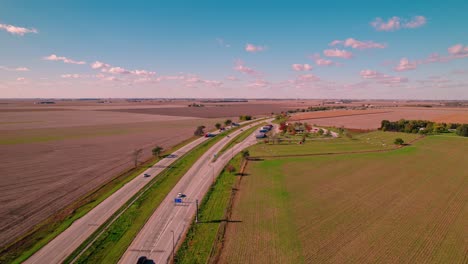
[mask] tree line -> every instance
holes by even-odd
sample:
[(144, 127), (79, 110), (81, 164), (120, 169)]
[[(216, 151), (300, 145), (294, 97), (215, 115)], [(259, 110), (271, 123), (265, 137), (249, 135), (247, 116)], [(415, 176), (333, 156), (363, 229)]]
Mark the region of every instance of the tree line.
[(453, 132), (460, 136), (468, 137), (468, 124), (450, 123), (440, 123), (424, 120), (410, 120), (400, 119), (402, 120), (392, 122), (388, 120), (382, 120), (380, 130), (385, 131), (389, 131), (410, 133), (429, 134), (433, 134)]

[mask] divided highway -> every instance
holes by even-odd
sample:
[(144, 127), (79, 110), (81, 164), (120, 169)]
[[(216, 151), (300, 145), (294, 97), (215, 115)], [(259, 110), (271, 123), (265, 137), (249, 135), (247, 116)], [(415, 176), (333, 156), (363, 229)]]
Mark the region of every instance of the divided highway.
[[(202, 137), (184, 146), (168, 157), (163, 159), (157, 163), (151, 168), (147, 170), (125, 185), (102, 202), (81, 218), (77, 220), (68, 228), (29, 258), (23, 263), (40, 264), (49, 263), (47, 264), (61, 263), (104, 223), (120, 208), (132, 197), (140, 190), (144, 187), (155, 177), (182, 156), (203, 142), (210, 139)], [(223, 146), (227, 143), (230, 138), (226, 137), (214, 146), (220, 145), (220, 142), (224, 142)], [(231, 137), (236, 135), (241, 132), (239, 130), (232, 133)], [(150, 173), (151, 177), (143, 177), (143, 173)], [(250, 122), (241, 123), (241, 124), (252, 123)]]
[[(231, 135), (231, 139), (226, 137), (209, 149), (187, 172), (163, 201), (136, 237), (119, 262), (123, 264), (132, 263), (137, 263), (139, 257), (144, 256), (156, 263), (168, 263), (171, 259), (173, 247), (173, 242), (177, 245), (190, 226), (196, 211), (196, 200), (201, 201), (215, 179), (233, 156), (242, 150), (256, 143), (255, 132), (242, 142), (235, 145), (212, 163), (213, 157), (235, 136), (242, 131), (236, 131)], [(175, 204), (174, 200), (179, 192), (187, 195), (183, 204)]]

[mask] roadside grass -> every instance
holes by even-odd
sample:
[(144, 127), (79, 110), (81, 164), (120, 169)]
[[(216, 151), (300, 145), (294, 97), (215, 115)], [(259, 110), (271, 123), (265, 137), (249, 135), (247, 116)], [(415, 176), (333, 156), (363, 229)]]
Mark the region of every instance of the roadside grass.
[(221, 172), (214, 185), (205, 196), (202, 201), (199, 208), (199, 221), (196, 225), (193, 221), (189, 229), (182, 245), (176, 253), (175, 259), (175, 263), (206, 263), (211, 254), (212, 247), (215, 241), (220, 226), (222, 221), (226, 221), (226, 210), (232, 193), (232, 189), (237, 178), (236, 174), (239, 172), (242, 161), (242, 157), (239, 153), (227, 164), (234, 167), (235, 171), (230, 172), (225, 169)]
[[(105, 230), (79, 257), (75, 263), (116, 263), (120, 258), (148, 219), (184, 174), (188, 171), (195, 161), (199, 159), (210, 147), (227, 135), (228, 132), (224, 132), (212, 139), (204, 142), (182, 157), (167, 169), (152, 180), (148, 186), (134, 196), (138, 197), (133, 204), (118, 217), (108, 228), (104, 230), (105, 224), (102, 226), (89, 238), (72, 254), (66, 259), (64, 263), (70, 263), (101, 231)], [(130, 204), (131, 199), (114, 215), (118, 215), (126, 207)], [(112, 221), (113, 217), (108, 222)]]
[[(407, 263), (466, 263), (466, 230), (468, 186), (468, 175), (464, 166), (468, 149), (465, 138), (443, 135), (435, 135), (426, 137), (407, 147), (387, 152), (268, 159), (249, 162), (247, 173), (239, 188), (240, 194), (233, 207), (232, 218), (243, 222), (229, 224), (221, 257), (221, 263), (243, 263), (255, 261), (255, 263), (377, 263), (384, 262)], [(377, 142), (388, 137), (376, 133)], [(285, 250), (288, 245), (292, 246), (297, 251)], [(326, 144), (335, 144), (340, 141), (330, 140)], [(367, 141), (368, 135), (363, 134), (361, 138)], [(274, 144), (263, 146), (273, 148)], [(394, 140), (394, 134), (388, 138)]]
[(386, 150), (396, 148), (393, 142), (394, 142), (395, 138), (401, 137), (405, 142), (410, 142), (420, 137), (420, 135), (395, 132), (391, 132), (373, 131), (375, 132), (364, 133), (357, 135), (352, 138), (340, 137), (342, 138), (332, 138), (325, 140), (312, 140), (300, 145), (295, 142), (290, 143), (286, 140), (279, 144), (258, 144), (250, 148), (250, 152), (251, 156), (256, 156), (265, 157), (279, 155), (297, 155), (306, 154), (331, 153), (361, 151), (378, 150)]
[[(52, 216), (37, 226), (32, 230), (14, 242), (4, 247), (0, 252), (0, 263), (19, 263), (23, 262), (73, 224), (72, 223), (86, 214), (103, 201), (127, 183), (157, 163), (159, 159), (152, 158), (135, 168), (130, 169), (103, 185), (94, 190)], [(165, 157), (200, 137), (191, 137), (164, 151), (161, 156)]]

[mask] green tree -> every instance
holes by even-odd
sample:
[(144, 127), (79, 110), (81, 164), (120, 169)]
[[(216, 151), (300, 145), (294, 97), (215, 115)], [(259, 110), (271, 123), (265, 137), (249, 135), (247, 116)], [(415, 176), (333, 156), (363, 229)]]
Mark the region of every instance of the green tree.
[(225, 126), (230, 126), (232, 124), (232, 120), (228, 119), (224, 122)]
[(324, 134), (324, 130), (320, 128), (318, 131), (319, 136), (320, 135), (323, 135)]
[(456, 134), (460, 136), (467, 137), (468, 137), (468, 124), (464, 124), (459, 126), (458, 127), (456, 130)]
[(205, 126), (201, 125), (202, 126), (198, 126), (194, 133), (195, 136), (202, 136), (206, 133), (204, 132)]
[(163, 147), (159, 146), (156, 146), (156, 147), (152, 149), (152, 153), (154, 157), (160, 158), (160, 155), (163, 150)]
[(220, 129), (221, 128), (221, 124), (220, 123), (216, 123), (215, 126), (216, 129)]
[(401, 138), (396, 138), (394, 142), (395, 145), (403, 145), (404, 144), (404, 140)]

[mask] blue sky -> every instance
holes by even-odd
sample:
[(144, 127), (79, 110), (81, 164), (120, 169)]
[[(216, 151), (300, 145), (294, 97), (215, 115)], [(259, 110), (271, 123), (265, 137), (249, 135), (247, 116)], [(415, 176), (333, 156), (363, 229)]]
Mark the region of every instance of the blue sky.
[(0, 5), (0, 97), (219, 97), (334, 98), (463, 99), (468, 99), (468, 36), (467, 1), (314, 1), (55, 1), (16, 1), (3, 0)]

